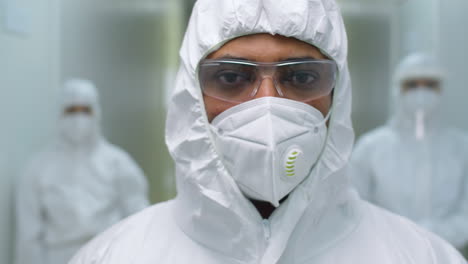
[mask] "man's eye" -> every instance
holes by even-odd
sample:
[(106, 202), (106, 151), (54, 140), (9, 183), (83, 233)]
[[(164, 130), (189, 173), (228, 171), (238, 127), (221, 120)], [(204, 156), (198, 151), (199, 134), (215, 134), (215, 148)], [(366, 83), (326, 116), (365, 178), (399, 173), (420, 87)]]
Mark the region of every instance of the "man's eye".
[(220, 72), (222, 73), (218, 73), (217, 78), (221, 83), (226, 84), (233, 85), (238, 84), (249, 80), (248, 76), (245, 74), (240, 73), (236, 72)]
[(287, 81), (288, 81), (294, 84), (301, 85), (305, 85), (314, 83), (317, 79), (318, 79), (316, 74), (311, 72), (294, 72), (289, 76)]

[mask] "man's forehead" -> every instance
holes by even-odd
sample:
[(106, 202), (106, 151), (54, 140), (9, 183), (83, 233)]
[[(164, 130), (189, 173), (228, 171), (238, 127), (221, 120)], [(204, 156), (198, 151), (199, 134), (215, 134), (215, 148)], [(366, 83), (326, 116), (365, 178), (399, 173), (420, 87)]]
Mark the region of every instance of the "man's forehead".
[(299, 40), (278, 35), (260, 34), (253, 35), (245, 36), (231, 40), (219, 49), (208, 56), (209, 59), (234, 59), (247, 60), (261, 62), (273, 62), (304, 58), (321, 59), (326, 59), (326, 57), (314, 46)]

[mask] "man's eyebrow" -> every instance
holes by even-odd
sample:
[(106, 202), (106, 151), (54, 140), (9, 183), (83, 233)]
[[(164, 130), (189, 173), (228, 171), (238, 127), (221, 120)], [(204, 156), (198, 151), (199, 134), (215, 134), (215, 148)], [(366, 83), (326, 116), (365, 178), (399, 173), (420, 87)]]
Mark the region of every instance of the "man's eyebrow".
[(284, 61), (288, 62), (291, 61), (308, 60), (318, 60), (321, 58), (317, 58), (312, 56), (301, 56), (297, 57), (290, 57), (280, 61)]
[(220, 60), (218, 59), (234, 60), (249, 61), (249, 59), (242, 57), (235, 56), (228, 54), (222, 56), (216, 59)]

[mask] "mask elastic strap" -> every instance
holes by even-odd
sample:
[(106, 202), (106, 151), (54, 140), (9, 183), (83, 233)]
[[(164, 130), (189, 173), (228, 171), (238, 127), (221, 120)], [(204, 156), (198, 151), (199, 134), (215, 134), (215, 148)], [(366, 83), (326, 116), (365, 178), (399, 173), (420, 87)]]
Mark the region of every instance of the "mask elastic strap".
[(328, 112), (324, 119), (320, 122), (316, 124), (315, 124), (314, 128), (314, 132), (318, 132), (319, 128), (327, 123), (331, 116), (333, 110), (333, 106)]

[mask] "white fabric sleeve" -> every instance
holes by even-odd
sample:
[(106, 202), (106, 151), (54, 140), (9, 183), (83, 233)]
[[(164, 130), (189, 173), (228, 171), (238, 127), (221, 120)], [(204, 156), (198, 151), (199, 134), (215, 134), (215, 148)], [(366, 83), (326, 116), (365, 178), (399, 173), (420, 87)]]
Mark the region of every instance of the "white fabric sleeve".
[(129, 156), (125, 154), (123, 159), (119, 162), (117, 170), (118, 177), (117, 180), (117, 186), (119, 194), (120, 199), (120, 203), (122, 207), (123, 218), (135, 213), (149, 206), (148, 193), (148, 184), (145, 176), (143, 172), (137, 164)]
[(16, 243), (15, 256), (16, 264), (45, 264), (43, 234), (44, 226), (40, 202), (40, 193), (38, 189), (38, 183), (37, 178), (35, 178), (37, 172), (33, 169), (29, 168), (23, 176), (18, 182), (16, 188)]

